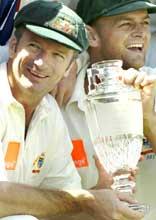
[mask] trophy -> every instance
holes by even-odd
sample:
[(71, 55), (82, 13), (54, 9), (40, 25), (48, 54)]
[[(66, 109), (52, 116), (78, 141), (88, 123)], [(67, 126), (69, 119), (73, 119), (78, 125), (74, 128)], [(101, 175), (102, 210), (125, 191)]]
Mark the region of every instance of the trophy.
[[(130, 170), (135, 169), (141, 154), (143, 135), (143, 118), (142, 105), (140, 91), (132, 86), (126, 85), (119, 79), (118, 75), (123, 72), (121, 60), (108, 60), (93, 64), (90, 69), (87, 70), (88, 82), (88, 89), (86, 114), (86, 118), (91, 138), (96, 154), (106, 170), (114, 176), (114, 183), (112, 186), (113, 189), (121, 191), (131, 192), (135, 184), (134, 182), (129, 180)], [(129, 206), (135, 210), (141, 211), (145, 213), (149, 207), (144, 204), (130, 204)]]

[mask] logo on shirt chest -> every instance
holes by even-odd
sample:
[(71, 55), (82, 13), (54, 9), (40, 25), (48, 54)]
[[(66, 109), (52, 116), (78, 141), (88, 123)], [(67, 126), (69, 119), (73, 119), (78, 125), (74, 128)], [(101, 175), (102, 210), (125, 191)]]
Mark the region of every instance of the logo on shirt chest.
[(41, 153), (41, 155), (40, 155), (34, 160), (33, 165), (32, 173), (40, 173), (40, 171), (44, 163), (45, 157), (45, 153)]
[(76, 167), (77, 168), (88, 167), (89, 165), (88, 161), (87, 156), (83, 142), (83, 140), (79, 139), (75, 140), (72, 140), (73, 148), (72, 154), (72, 158)]
[(7, 149), (4, 160), (5, 160), (5, 166), (6, 170), (15, 170), (16, 168), (16, 166), (19, 154), (20, 148), (20, 143), (15, 141), (12, 141), (8, 143)]

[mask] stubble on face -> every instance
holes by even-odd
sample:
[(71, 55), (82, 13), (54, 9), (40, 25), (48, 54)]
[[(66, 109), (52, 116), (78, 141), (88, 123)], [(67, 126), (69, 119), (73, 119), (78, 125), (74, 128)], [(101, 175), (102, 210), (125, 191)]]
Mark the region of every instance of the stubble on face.
[(144, 65), (145, 57), (149, 43), (150, 39), (149, 22), (149, 18), (148, 14), (146, 10), (140, 10), (142, 11), (137, 11), (120, 15), (107, 17), (102, 17), (98, 19), (94, 22), (92, 26), (96, 31), (99, 37), (99, 42), (100, 42), (99, 46), (96, 50), (98, 61), (112, 59), (123, 59), (123, 69), (133, 68), (137, 69)]

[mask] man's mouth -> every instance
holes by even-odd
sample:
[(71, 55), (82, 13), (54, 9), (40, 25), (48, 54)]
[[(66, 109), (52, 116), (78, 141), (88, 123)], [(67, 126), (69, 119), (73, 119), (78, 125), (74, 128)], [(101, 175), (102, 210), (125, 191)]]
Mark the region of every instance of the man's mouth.
[(48, 77), (49, 76), (44, 76), (38, 73), (35, 73), (31, 71), (31, 74), (36, 77), (39, 78), (43, 79)]
[(33, 69), (28, 68), (29, 71), (31, 75), (35, 77), (40, 79), (44, 79), (48, 77), (49, 76), (46, 76), (36, 71), (31, 70)]
[(131, 44), (127, 46), (127, 49), (137, 52), (142, 52), (144, 47), (143, 48), (143, 44), (141, 43), (133, 43), (135, 44)]

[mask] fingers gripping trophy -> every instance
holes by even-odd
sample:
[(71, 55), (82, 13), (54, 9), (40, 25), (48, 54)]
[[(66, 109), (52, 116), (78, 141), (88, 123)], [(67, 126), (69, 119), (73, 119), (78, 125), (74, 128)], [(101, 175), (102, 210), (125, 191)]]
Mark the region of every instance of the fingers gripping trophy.
[[(112, 186), (113, 189), (121, 191), (131, 192), (135, 184), (134, 182), (129, 180), (130, 170), (135, 169), (141, 154), (143, 135), (143, 118), (142, 105), (140, 91), (132, 86), (124, 84), (118, 77), (123, 72), (121, 60), (108, 60), (93, 64), (90, 69), (87, 70), (88, 82), (89, 82), (87, 99), (88, 101), (86, 112), (86, 118), (92, 142), (98, 157), (106, 170), (114, 176), (114, 183)], [(130, 205), (133, 209), (142, 211), (146, 213), (149, 206), (142, 204), (134, 204)]]

